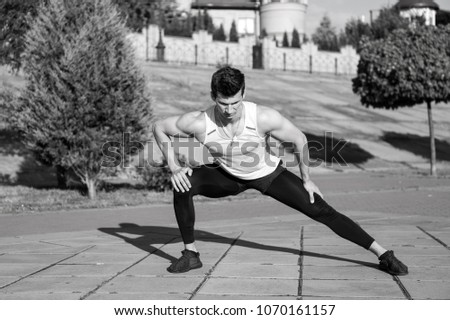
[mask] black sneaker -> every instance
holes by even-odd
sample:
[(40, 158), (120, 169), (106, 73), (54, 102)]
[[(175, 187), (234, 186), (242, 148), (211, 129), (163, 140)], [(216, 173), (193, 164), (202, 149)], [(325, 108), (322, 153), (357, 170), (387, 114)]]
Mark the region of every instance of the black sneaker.
[(379, 264), (379, 268), (384, 271), (392, 275), (407, 275), (408, 273), (408, 267), (405, 265), (394, 256), (394, 253), (391, 249), (383, 254), (379, 257), (380, 262)]
[(190, 270), (200, 268), (202, 267), (202, 263), (200, 260), (199, 255), (201, 255), (197, 252), (192, 251), (188, 250), (183, 250), (182, 252), (182, 256), (176, 261), (170, 265), (167, 269), (168, 272), (173, 273), (182, 273), (187, 272)]

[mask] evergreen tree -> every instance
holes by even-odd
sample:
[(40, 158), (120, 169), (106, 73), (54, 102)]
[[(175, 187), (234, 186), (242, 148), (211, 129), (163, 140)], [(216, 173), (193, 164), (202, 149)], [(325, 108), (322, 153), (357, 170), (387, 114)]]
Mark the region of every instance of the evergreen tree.
[(282, 43), (282, 47), (289, 47), (289, 44), (287, 32), (285, 31), (283, 35)]
[(205, 8), (203, 15), (205, 29), (209, 34), (213, 34), (215, 30), (215, 27), (212, 18), (208, 13), (206, 9)]
[(194, 30), (197, 31), (201, 30), (205, 30), (205, 27), (203, 15), (201, 11), (198, 11), (195, 23), (195, 27)]
[(219, 28), (214, 31), (213, 36), (213, 40), (218, 41), (226, 41), (226, 35), (222, 23)]
[(190, 37), (192, 36), (193, 28), (193, 19), (191, 15), (192, 14), (188, 14), (188, 15), (183, 24), (183, 28), (182, 35), (184, 37)]
[(298, 32), (296, 28), (294, 28), (292, 35), (292, 42), (291, 46), (294, 48), (300, 48), (301, 46), (300, 41), (300, 37)]
[(231, 42), (238, 42), (239, 40), (239, 36), (237, 30), (236, 24), (234, 20), (233, 21), (230, 29), (229, 40)]
[(263, 38), (268, 37), (268, 34), (265, 28), (261, 31), (260, 38), (261, 39), (265, 39)]
[(120, 164), (124, 154), (105, 149), (105, 143), (114, 142), (112, 146), (128, 153), (132, 151), (129, 144), (120, 146), (124, 134), (128, 133), (128, 141), (141, 141), (145, 138), (152, 114), (144, 77), (135, 62), (132, 46), (127, 39), (128, 31), (115, 6), (108, 0), (74, 0), (70, 1), (50, 0), (48, 5), (39, 7), (37, 16), (25, 38), (24, 69), (26, 76), (26, 86), (14, 106), (14, 112), (11, 122), (22, 134), (28, 146), (42, 159), (55, 166), (60, 166), (73, 171), (88, 188), (90, 199), (95, 198), (96, 190), (105, 166), (116, 166)]
[(31, 0), (27, 1), (19, 0), (0, 0), (0, 64), (9, 65), (13, 71), (17, 71), (21, 68), (22, 64), (21, 56), (24, 50), (25, 45), (23, 39), (24, 34), (29, 30), (29, 25), (33, 18), (36, 16), (37, 8), (42, 0)]
[(320, 23), (320, 26), (316, 30), (312, 37), (313, 42), (317, 45), (319, 50), (330, 51), (339, 51), (338, 41), (336, 33), (334, 28), (332, 27), (330, 18), (328, 16), (324, 16)]
[(339, 40), (341, 46), (346, 45), (350, 45), (354, 47), (359, 52), (361, 40), (365, 37), (372, 38), (372, 33), (371, 28), (369, 24), (365, 23), (358, 19), (352, 19), (346, 23), (345, 28), (345, 33), (340, 35), (340, 42)]

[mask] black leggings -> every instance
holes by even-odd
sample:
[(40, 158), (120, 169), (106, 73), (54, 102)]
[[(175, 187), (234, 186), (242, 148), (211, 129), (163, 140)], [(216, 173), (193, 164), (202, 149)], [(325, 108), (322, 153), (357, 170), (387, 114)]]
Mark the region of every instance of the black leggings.
[(188, 192), (178, 192), (174, 190), (174, 206), (177, 221), (184, 244), (195, 242), (194, 234), (195, 212), (192, 196), (201, 195), (212, 198), (218, 198), (237, 194), (249, 188), (256, 189), (269, 196), (303, 213), (314, 220), (324, 224), (340, 236), (366, 249), (370, 247), (375, 240), (352, 220), (344, 215), (338, 212), (324, 201), (319, 195), (314, 194), (314, 204), (310, 203), (309, 195), (303, 186), (303, 182), (299, 177), (280, 166), (271, 174), (263, 178), (252, 180), (242, 180), (230, 175), (220, 167), (210, 165), (193, 169), (193, 173), (189, 180), (192, 186)]

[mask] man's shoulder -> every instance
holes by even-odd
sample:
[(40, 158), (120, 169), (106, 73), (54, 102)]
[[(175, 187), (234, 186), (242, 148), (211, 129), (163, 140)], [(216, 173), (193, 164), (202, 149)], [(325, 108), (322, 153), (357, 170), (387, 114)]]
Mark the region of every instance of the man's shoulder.
[(257, 109), (258, 121), (263, 121), (263, 122), (267, 121), (271, 121), (275, 119), (280, 117), (281, 115), (278, 111), (273, 108), (265, 106), (259, 105), (258, 104)]
[(282, 116), (278, 111), (273, 108), (265, 106), (262, 106), (258, 105), (257, 108), (257, 116), (258, 126), (260, 129), (264, 134), (271, 131), (275, 127), (277, 127), (277, 124), (281, 121), (283, 117)]
[(181, 115), (178, 120), (178, 126), (182, 129), (190, 132), (199, 133), (203, 132), (205, 129), (205, 120), (204, 111), (193, 111)]

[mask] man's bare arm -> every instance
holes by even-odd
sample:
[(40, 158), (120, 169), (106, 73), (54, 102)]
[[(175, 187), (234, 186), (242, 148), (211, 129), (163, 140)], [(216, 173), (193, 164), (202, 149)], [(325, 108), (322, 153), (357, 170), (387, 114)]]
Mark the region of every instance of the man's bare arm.
[(316, 193), (323, 197), (323, 195), (315, 184), (311, 181), (309, 173), (309, 152), (306, 135), (290, 121), (283, 116), (276, 110), (266, 107), (259, 107), (258, 118), (258, 127), (261, 133), (267, 134), (282, 142), (289, 142), (293, 143), (295, 149), (294, 153), (299, 164), (300, 173), (305, 188), (310, 195), (311, 204), (314, 202), (314, 198), (313, 194)]
[(204, 118), (202, 112), (192, 112), (179, 116), (175, 116), (156, 121), (153, 127), (154, 136), (157, 143), (167, 162), (168, 166), (172, 173), (172, 183), (176, 191), (187, 191), (191, 186), (186, 174), (191, 175), (193, 170), (190, 168), (181, 166), (173, 149), (171, 137), (193, 137), (200, 138), (205, 129)]

